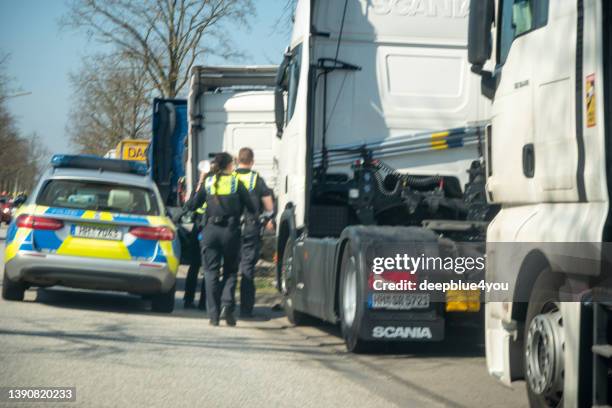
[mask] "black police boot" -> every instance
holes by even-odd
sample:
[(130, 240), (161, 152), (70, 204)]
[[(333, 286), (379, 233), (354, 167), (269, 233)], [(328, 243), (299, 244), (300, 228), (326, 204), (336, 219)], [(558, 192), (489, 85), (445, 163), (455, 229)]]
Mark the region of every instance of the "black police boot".
[(195, 307), (193, 301), (184, 301), (184, 309), (194, 309)]
[(212, 326), (219, 326), (219, 319), (217, 318), (210, 318), (209, 320), (209, 324)]
[(206, 311), (207, 309), (206, 302), (204, 301), (205, 302), (200, 301), (198, 304), (198, 309), (202, 311)]
[(228, 326), (236, 326), (236, 320), (232, 312), (231, 312), (226, 308), (228, 307), (223, 307), (221, 310), (221, 315), (220, 313), (221, 318), (225, 319), (226, 322)]

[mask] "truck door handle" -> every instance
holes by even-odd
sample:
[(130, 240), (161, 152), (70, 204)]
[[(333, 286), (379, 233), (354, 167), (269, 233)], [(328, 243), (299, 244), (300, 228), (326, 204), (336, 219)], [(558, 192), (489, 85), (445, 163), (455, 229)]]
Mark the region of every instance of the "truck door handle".
[(535, 168), (535, 157), (534, 146), (532, 142), (523, 146), (522, 156), (523, 168), (523, 172), (526, 178), (534, 178)]

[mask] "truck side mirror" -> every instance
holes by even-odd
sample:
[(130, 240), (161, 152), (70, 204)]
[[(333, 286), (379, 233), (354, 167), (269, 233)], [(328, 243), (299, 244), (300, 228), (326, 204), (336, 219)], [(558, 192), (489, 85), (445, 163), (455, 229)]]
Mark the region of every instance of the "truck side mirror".
[(481, 93), (489, 99), (493, 99), (497, 83), (497, 80), (491, 72), (483, 70), (483, 66), (491, 56), (492, 50), (491, 28), (494, 20), (494, 0), (475, 0), (470, 2), (470, 9), (468, 35), (468, 59), (472, 66), (471, 71), (481, 76)]
[(473, 66), (472, 71), (476, 73), (480, 73), (484, 64), (491, 57), (492, 47), (491, 28), (494, 18), (494, 4), (493, 0), (476, 0), (470, 2), (468, 37), (468, 60)]
[(285, 81), (286, 83), (286, 72), (290, 61), (291, 55), (289, 52), (285, 52), (283, 60), (278, 69), (275, 82), (276, 84), (274, 94), (274, 100), (275, 120), (277, 131), (277, 136), (279, 139), (282, 137), (285, 121), (284, 91), (286, 90)]
[(276, 137), (280, 139), (282, 137), (284, 125), (284, 114), (285, 110), (284, 103), (284, 90), (282, 86), (276, 85), (274, 93), (274, 100), (275, 120), (277, 131)]

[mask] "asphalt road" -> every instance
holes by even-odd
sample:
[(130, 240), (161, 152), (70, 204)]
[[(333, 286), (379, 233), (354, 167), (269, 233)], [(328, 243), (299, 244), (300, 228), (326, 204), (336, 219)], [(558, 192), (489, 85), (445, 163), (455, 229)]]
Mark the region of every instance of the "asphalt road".
[[(509, 390), (487, 375), (481, 335), (463, 328), (455, 329), (453, 339), (442, 344), (411, 346), (391, 346), (377, 354), (356, 356), (346, 353), (337, 329), (332, 325), (292, 328), (281, 313), (272, 311), (269, 304), (259, 304), (257, 311), (265, 317), (257, 321), (239, 321), (236, 328), (208, 326), (205, 315), (197, 311), (178, 309), (171, 315), (160, 315), (149, 312), (148, 304), (139, 298), (121, 294), (88, 292), (59, 288), (27, 291), (25, 302), (8, 302), (0, 300), (0, 387), (50, 386), (76, 386), (77, 401), (62, 406), (109, 407), (183, 407), (247, 406), (252, 407), (424, 407), (441, 406), (464, 407), (518, 407), (527, 405), (523, 384)], [(3, 255), (5, 228), (0, 230), (0, 259)], [(57, 406), (51, 403), (37, 403), (30, 406)]]

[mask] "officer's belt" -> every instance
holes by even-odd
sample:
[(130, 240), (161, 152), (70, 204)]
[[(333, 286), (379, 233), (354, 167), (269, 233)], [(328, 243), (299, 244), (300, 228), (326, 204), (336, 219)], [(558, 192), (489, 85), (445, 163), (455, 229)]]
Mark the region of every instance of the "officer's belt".
[(234, 225), (238, 225), (239, 224), (239, 220), (237, 217), (233, 216), (209, 216), (207, 217), (206, 218), (206, 225), (210, 224), (222, 226)]

